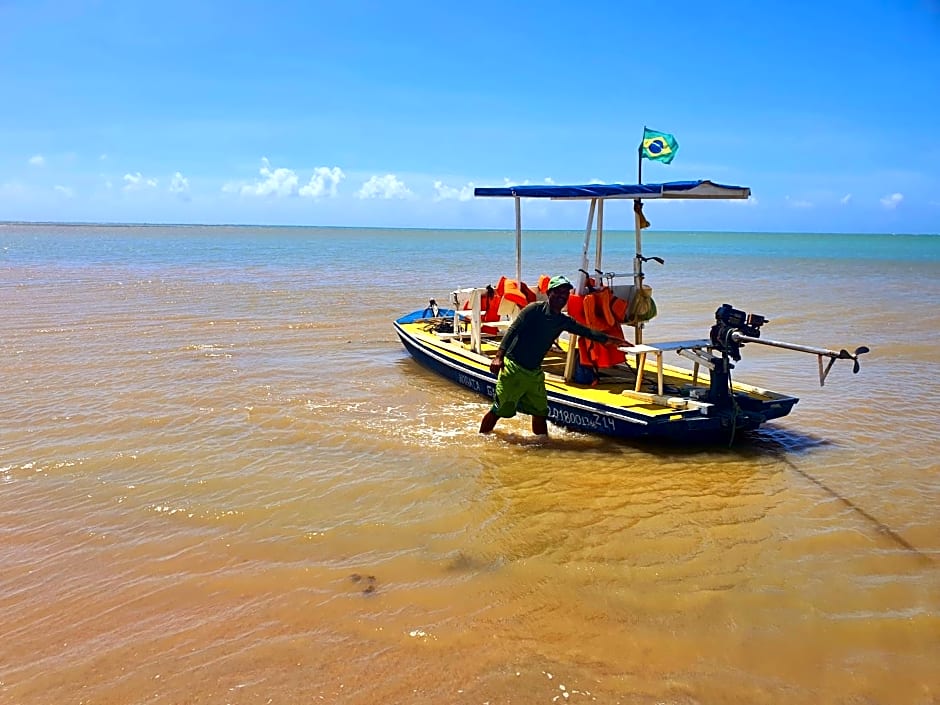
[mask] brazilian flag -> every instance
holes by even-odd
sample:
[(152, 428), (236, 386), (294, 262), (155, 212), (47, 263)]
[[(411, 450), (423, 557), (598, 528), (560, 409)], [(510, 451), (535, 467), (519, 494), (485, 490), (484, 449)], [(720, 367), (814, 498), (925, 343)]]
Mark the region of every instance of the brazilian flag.
[(678, 144), (673, 135), (644, 128), (644, 133), (641, 148), (641, 157), (652, 160), (659, 161), (665, 164), (671, 163), (678, 149)]

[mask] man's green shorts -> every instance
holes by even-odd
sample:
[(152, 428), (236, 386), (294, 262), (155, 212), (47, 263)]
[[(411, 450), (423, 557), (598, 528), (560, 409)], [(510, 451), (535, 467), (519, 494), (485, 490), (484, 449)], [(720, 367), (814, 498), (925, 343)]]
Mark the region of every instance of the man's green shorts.
[(498, 377), (495, 392), (495, 400), (491, 410), (500, 418), (512, 418), (518, 411), (529, 415), (547, 417), (549, 413), (544, 373), (542, 369), (530, 370), (520, 366), (507, 357), (504, 361), (504, 366)]

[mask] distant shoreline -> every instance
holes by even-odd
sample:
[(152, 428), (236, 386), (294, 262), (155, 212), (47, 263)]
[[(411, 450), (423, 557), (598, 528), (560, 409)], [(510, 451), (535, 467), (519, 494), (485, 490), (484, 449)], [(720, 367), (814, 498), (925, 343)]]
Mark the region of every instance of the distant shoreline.
[[(513, 228), (500, 228), (416, 227), (386, 226), (312, 225), (279, 225), (225, 223), (145, 223), (141, 222), (23, 221), (8, 221), (0, 220), (0, 227), (31, 227), (44, 226), (67, 227), (126, 228), (212, 228), (251, 229), (255, 228), (274, 229), (362, 230), (371, 231), (389, 230), (394, 231), (460, 232), (513, 232)], [(768, 235), (819, 235), (856, 236), (885, 235), (890, 236), (939, 237), (940, 232), (928, 233), (858, 232), (788, 231), (746, 231), (712, 230), (697, 228), (693, 230), (663, 230), (651, 229), (644, 231), (647, 235), (657, 233), (710, 233)], [(546, 229), (532, 228), (527, 230), (535, 232), (574, 232), (579, 228), (564, 228)], [(633, 232), (632, 229), (616, 228), (606, 232)]]

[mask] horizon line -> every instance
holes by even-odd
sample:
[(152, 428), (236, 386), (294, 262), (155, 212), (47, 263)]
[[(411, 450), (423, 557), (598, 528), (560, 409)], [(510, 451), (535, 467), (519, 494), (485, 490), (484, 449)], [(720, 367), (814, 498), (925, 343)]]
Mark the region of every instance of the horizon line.
[[(151, 228), (155, 227), (254, 228), (293, 228), (364, 230), (408, 230), (431, 231), (462, 231), (479, 232), (484, 231), (515, 232), (515, 228), (475, 227), (377, 226), (274, 224), (251, 223), (179, 223), (100, 221), (42, 221), (0, 220), (0, 226), (117, 227), (134, 227)], [(644, 229), (646, 234), (657, 233), (704, 233), (790, 235), (878, 235), (901, 236), (940, 236), (940, 232), (869, 232), (847, 231), (802, 231), (784, 230), (780, 231), (766, 230), (712, 230), (699, 228), (691, 230)], [(577, 232), (582, 228), (524, 228), (522, 232)], [(635, 232), (629, 228), (605, 229), (606, 232)]]

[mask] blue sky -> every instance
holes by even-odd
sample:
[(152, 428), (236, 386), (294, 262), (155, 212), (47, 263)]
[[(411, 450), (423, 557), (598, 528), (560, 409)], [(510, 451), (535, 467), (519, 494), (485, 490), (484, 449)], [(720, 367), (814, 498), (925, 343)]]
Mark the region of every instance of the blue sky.
[[(511, 202), (470, 197), (473, 186), (525, 183), (635, 182), (642, 126), (674, 134), (681, 147), (672, 165), (643, 161), (644, 181), (706, 179), (753, 188), (749, 203), (651, 203), (646, 210), (654, 229), (796, 232), (940, 232), (940, 0), (631, 3), (626, 0), (588, 2), (252, 2), (201, 0), (152, 2), (0, 0), (0, 220), (511, 228)], [(524, 211), (527, 226), (556, 228), (584, 227), (582, 204), (531, 203)], [(629, 206), (608, 209), (608, 227), (632, 227)]]

